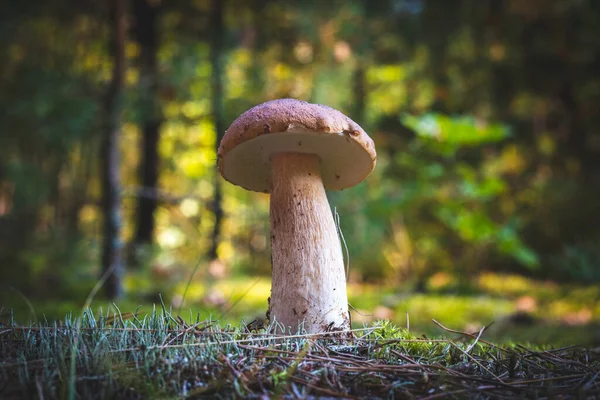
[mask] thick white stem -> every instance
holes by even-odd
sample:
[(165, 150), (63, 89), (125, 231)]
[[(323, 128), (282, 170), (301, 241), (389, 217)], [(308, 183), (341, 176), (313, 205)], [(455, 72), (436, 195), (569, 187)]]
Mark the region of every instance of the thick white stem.
[(350, 328), (347, 299), (345, 272), (340, 241), (322, 182), (320, 171), (320, 158), (314, 155), (291, 153), (282, 153), (273, 156), (271, 160), (272, 170), (272, 188), (270, 201), (272, 262), (272, 287), (269, 310), (270, 318), (295, 333), (301, 322), (306, 331), (311, 333)]

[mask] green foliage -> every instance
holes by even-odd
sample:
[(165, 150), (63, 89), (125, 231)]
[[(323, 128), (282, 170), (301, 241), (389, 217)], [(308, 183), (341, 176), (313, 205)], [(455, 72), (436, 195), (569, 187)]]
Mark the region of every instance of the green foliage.
[[(507, 6), (474, 7), (470, 2), (394, 1), (318, 2), (249, 2), (230, 0), (225, 7), (224, 62), (224, 110), (226, 122), (263, 100), (288, 96), (321, 102), (340, 109), (363, 125), (376, 142), (379, 157), (376, 171), (362, 185), (329, 195), (349, 250), (350, 280), (385, 282), (416, 281), (420, 290), (435, 271), (452, 271), (466, 281), (483, 269), (502, 268), (550, 278), (592, 282), (598, 279), (598, 259), (593, 245), (600, 237), (600, 224), (596, 224), (599, 172), (598, 118), (597, 33), (598, 6), (591, 0), (538, 2)], [(7, 52), (0, 66), (0, 207), (0, 278), (27, 294), (46, 293), (48, 286), (64, 292), (62, 297), (81, 296), (98, 270), (97, 244), (101, 239), (98, 139), (105, 121), (104, 100), (112, 66), (108, 43), (108, 11), (103, 4), (51, 1), (4, 5), (0, 17), (0, 41)], [(162, 3), (158, 15), (159, 38), (157, 99), (145, 99), (138, 42), (130, 35), (126, 38), (127, 70), (122, 136), (123, 240), (134, 237), (135, 202), (139, 184), (137, 170), (141, 160), (139, 122), (157, 102), (164, 117), (159, 145), (161, 159), (156, 222), (156, 255), (140, 276), (157, 267), (178, 272), (166, 280), (159, 277), (142, 287), (135, 273), (128, 276), (129, 291), (173, 291), (173, 285), (200, 260), (204, 268), (213, 233), (216, 127), (210, 99), (212, 72), (210, 60), (210, 1)], [(270, 274), (268, 198), (223, 183), (225, 218), (218, 253), (227, 274)]]
[[(481, 148), (485, 145), (505, 140), (508, 136), (508, 127), (497, 124), (486, 124), (471, 117), (452, 118), (436, 114), (428, 114), (421, 117), (407, 116), (401, 120), (417, 134), (413, 143), (419, 150), (408, 162), (404, 161), (404, 166), (414, 169), (423, 167), (426, 172), (418, 175), (418, 181), (414, 182), (414, 187), (424, 186), (426, 190), (414, 196), (421, 198), (429, 197), (438, 204), (433, 204), (432, 213), (463, 241), (470, 244), (475, 251), (490, 247), (511, 256), (524, 265), (531, 268), (538, 265), (537, 255), (533, 251), (523, 244), (518, 235), (518, 220), (505, 215), (503, 220), (498, 221), (497, 202), (507, 190), (507, 180), (499, 173), (486, 173), (486, 165), (490, 160), (477, 160), (477, 164), (462, 161), (459, 152), (470, 147)], [(443, 162), (430, 165), (420, 165), (417, 158), (424, 153)]]
[(576, 245), (566, 245), (562, 253), (549, 258), (547, 264), (550, 270), (550, 274), (563, 277), (564, 279), (587, 283), (600, 282), (600, 252), (598, 243), (590, 241)]
[(416, 133), (417, 136), (422, 138), (427, 141), (427, 145), (434, 148), (435, 151), (446, 157), (454, 157), (458, 151), (465, 147), (479, 146), (491, 143), (500, 142), (506, 139), (509, 135), (509, 127), (498, 124), (493, 124), (489, 125), (484, 121), (479, 121), (475, 118), (470, 116), (452, 117), (433, 113), (429, 113), (418, 117), (410, 115), (407, 115), (402, 118), (402, 122)]
[[(363, 277), (389, 276), (393, 273), (412, 277), (417, 282), (437, 270), (453, 270), (467, 279), (490, 257), (511, 258), (530, 270), (540, 265), (537, 254), (523, 242), (521, 234), (523, 224), (521, 218), (503, 210), (502, 205), (512, 196), (509, 177), (496, 167), (503, 153), (491, 150), (489, 146), (498, 146), (509, 138), (509, 130), (505, 125), (485, 123), (471, 117), (450, 117), (440, 114), (426, 114), (420, 117), (404, 116), (401, 120), (409, 129), (403, 138), (392, 132), (385, 134), (396, 141), (389, 156), (384, 153), (380, 158), (377, 172), (369, 178), (369, 182), (333, 198), (342, 218), (342, 228), (349, 247), (353, 265), (359, 265)], [(376, 251), (372, 243), (383, 243), (384, 252)]]

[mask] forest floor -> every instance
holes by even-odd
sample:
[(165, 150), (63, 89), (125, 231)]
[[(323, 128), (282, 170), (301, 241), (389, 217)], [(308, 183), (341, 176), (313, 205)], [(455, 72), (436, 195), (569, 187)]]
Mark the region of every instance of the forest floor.
[[(600, 347), (600, 285), (559, 284), (555, 282), (534, 280), (520, 276), (485, 273), (476, 278), (468, 288), (460, 287), (452, 275), (438, 274), (429, 279), (426, 293), (411, 293), (407, 288), (367, 284), (349, 283), (348, 291), (354, 329), (383, 320), (388, 320), (416, 335), (436, 336), (444, 332), (433, 320), (438, 321), (445, 326), (461, 331), (476, 332), (486, 325), (485, 338), (500, 343), (518, 343), (528, 345), (550, 345), (557, 346), (582, 345), (589, 347)], [(198, 319), (210, 319), (224, 326), (228, 324), (238, 327), (247, 323), (260, 324), (264, 318), (270, 289), (270, 280), (266, 277), (231, 277), (215, 281), (209, 285), (202, 279), (194, 279), (187, 288), (187, 281), (180, 279), (167, 286), (163, 281), (151, 283), (146, 275), (129, 275), (126, 280), (128, 293), (137, 293), (115, 304), (97, 298), (90, 306), (97, 313), (99, 309), (137, 313), (140, 317), (152, 312), (153, 304), (162, 304), (189, 323)], [(11, 318), (21, 325), (43, 321), (63, 320), (68, 315), (79, 315), (89, 290), (85, 288), (75, 300), (53, 299), (47, 296), (41, 299), (29, 298), (9, 292), (0, 294), (0, 322), (7, 324)], [(162, 285), (161, 289), (147, 290)]]
[[(137, 306), (144, 297), (136, 297), (114, 304), (94, 299), (93, 310), (71, 302), (40, 301), (22, 296), (5, 303), (0, 311), (0, 399), (107, 398), (260, 398), (264, 396), (279, 398), (343, 397), (348, 398), (505, 398), (510, 397), (553, 398), (592, 398), (600, 395), (600, 287), (534, 281), (518, 276), (483, 274), (466, 291), (458, 288), (450, 275), (436, 275), (429, 281), (427, 293), (405, 294), (398, 288), (352, 284), (348, 285), (354, 328), (351, 332), (314, 335), (274, 335), (262, 320), (269, 291), (268, 278), (240, 278), (217, 281), (208, 286), (200, 281), (172, 288), (154, 305)], [(140, 284), (139, 279), (129, 278), (129, 284)], [(186, 292), (185, 302), (176, 294)]]
[(587, 349), (576, 346), (558, 348), (551, 346), (496, 345), (485, 339), (485, 326), (475, 332), (459, 332), (437, 324), (446, 333), (435, 338), (414, 335), (407, 329), (382, 321), (349, 331), (307, 335), (274, 335), (271, 327), (240, 326), (220, 326), (213, 320), (199, 320), (189, 323), (164, 308), (156, 308), (143, 316), (131, 312), (109, 311), (96, 315), (89, 309), (78, 318), (67, 317), (61, 321), (23, 326), (12, 323), (0, 326), (0, 397), (4, 399), (22, 399), (189, 398), (413, 398), (427, 399), (448, 398), (592, 398), (600, 395), (600, 349)]

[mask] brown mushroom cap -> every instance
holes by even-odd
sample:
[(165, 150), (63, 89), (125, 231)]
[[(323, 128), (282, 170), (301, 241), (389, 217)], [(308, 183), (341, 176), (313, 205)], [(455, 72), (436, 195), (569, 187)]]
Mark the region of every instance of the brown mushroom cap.
[(218, 167), (223, 177), (230, 182), (250, 190), (269, 193), (271, 185), (271, 175), (270, 160), (272, 154), (286, 152), (316, 154), (321, 158), (321, 170), (324, 187), (330, 190), (339, 190), (356, 185), (365, 179), (375, 167), (376, 153), (373, 141), (360, 126), (339, 111), (326, 106), (293, 99), (279, 99), (260, 104), (247, 111), (237, 118), (226, 131), (218, 151)]

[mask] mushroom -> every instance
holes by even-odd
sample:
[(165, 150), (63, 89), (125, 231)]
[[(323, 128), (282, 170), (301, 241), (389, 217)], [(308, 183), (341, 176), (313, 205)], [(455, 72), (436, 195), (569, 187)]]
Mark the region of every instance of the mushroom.
[(339, 111), (323, 105), (313, 104), (293, 99), (278, 99), (256, 106), (239, 116), (226, 131), (218, 151), (218, 168), (224, 179), (247, 190), (270, 193), (270, 217), (272, 260), (272, 285), (268, 316), (287, 332), (302, 328), (309, 333), (350, 329), (350, 324), (346, 287), (346, 277), (340, 239), (324, 189), (339, 190), (356, 185), (365, 179), (375, 167), (376, 153), (373, 141), (360, 126)]

